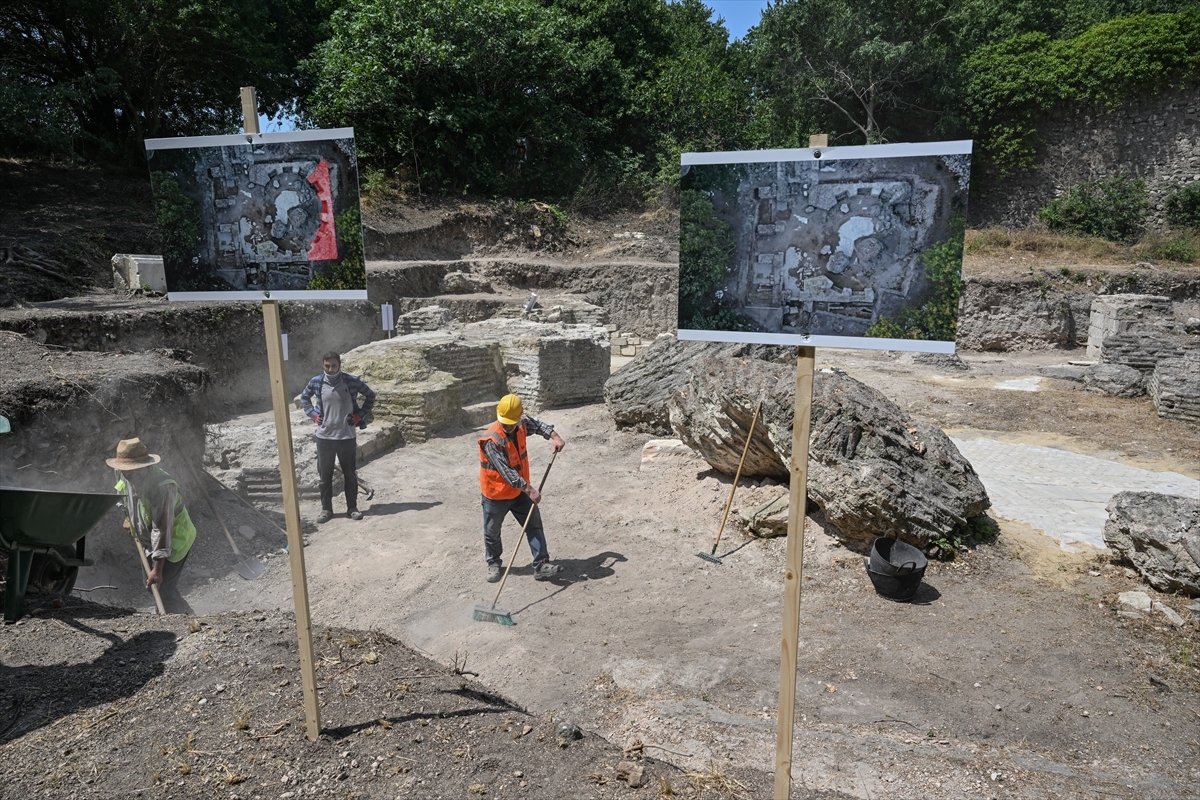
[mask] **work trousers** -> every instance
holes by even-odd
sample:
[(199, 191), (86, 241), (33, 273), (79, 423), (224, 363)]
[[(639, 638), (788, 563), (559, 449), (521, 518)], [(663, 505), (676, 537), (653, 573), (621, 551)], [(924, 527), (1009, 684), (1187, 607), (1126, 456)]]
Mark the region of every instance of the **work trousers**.
[(162, 582), (159, 586), (159, 593), (165, 612), (173, 614), (194, 614), (193, 610), (178, 589), (178, 584), (190, 551), (184, 558), (177, 562), (167, 562), (163, 564)]
[(531, 507), (533, 511), (526, 530), (526, 534), (532, 553), (534, 567), (549, 560), (548, 551), (539, 510), (525, 493), (511, 500), (493, 500), (482, 495), (482, 503), (484, 522), (485, 557), (488, 564), (502, 565), (503, 547), (501, 537), (501, 528), (505, 516), (510, 513), (518, 523), (524, 525)]
[(357, 510), (358, 483), (356, 469), (357, 439), (336, 440), (316, 438), (317, 460), (321, 509), (332, 512), (332, 491), (335, 456), (343, 474), (345, 486), (345, 495), (348, 513)]

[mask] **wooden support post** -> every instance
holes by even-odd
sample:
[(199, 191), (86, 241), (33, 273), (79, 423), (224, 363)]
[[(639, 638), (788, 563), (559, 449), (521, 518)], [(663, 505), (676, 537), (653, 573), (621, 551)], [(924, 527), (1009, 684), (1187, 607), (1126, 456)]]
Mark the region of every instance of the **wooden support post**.
[(799, 347), (798, 352), (794, 409), (787, 540), (785, 562), (783, 615), (774, 795), (774, 800), (786, 800), (790, 797), (793, 735), (799, 632), (799, 616), (802, 588), (803, 553), (807, 495), (807, 475), (815, 353), (815, 347)]
[(240, 92), (244, 123), (244, 132), (247, 134), (260, 134), (257, 110), (257, 100), (255, 87), (241, 87)]
[(316, 684), (309, 602), (294, 461), (288, 398), (286, 390), (279, 309), (277, 301), (267, 300), (262, 303), (268, 355), (271, 389), (277, 436), (296, 624), (300, 657), (307, 736), (311, 740), (316, 740), (320, 730), (320, 716)]
[[(300, 660), (307, 737), (315, 742), (320, 732), (320, 714), (317, 694), (309, 602), (296, 480), (288, 398), (286, 388), (282, 332), (278, 302), (264, 299), (262, 306), (272, 400), (275, 419), (294, 605)], [(259, 134), (256, 94), (254, 87), (241, 87), (241, 94), (245, 133)]]

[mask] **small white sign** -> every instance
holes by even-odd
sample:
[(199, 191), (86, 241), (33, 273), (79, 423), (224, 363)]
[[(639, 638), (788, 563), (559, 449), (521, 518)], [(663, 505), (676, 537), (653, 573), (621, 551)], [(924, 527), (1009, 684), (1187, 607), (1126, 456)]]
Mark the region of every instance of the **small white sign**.
[(288, 334), (281, 334), (282, 344), (283, 360), (286, 361), (288, 360)]
[(389, 303), (381, 304), (381, 314), (382, 330), (386, 332), (395, 330), (394, 319), (394, 313), (393, 306)]

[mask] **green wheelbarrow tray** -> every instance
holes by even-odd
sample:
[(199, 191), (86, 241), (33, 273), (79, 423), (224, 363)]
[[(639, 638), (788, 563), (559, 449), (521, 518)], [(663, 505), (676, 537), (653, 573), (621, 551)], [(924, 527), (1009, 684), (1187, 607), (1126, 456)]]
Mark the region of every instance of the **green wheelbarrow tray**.
[[(104, 493), (59, 492), (7, 487), (0, 489), (0, 550), (8, 554), (8, 567), (4, 601), (4, 618), (7, 623), (19, 620), (35, 554), (39, 555), (68, 571), (94, 564), (92, 560), (84, 558), (84, 537), (91, 528), (122, 499), (120, 495)], [(75, 557), (66, 556), (62, 551), (74, 545)]]

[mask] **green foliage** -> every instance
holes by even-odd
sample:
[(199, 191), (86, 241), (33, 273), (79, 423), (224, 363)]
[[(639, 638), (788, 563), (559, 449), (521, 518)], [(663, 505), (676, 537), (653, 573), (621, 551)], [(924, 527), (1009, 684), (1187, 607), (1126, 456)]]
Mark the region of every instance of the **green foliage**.
[(1037, 116), (1053, 109), (1070, 110), (1093, 104), (1113, 109), (1128, 98), (1150, 94), (1200, 79), (1200, 10), (1193, 8), (1176, 13), (1140, 14), (1103, 21), (1071, 39), (1055, 39), (1043, 32), (1028, 32), (977, 48), (965, 60), (961, 68), (967, 123), (975, 132), (982, 154), (993, 164), (1000, 178), (1031, 166), (1037, 153)]
[(335, 228), (337, 233), (339, 260), (314, 276), (305, 287), (310, 290), (349, 290), (366, 288), (366, 277), (360, 214), (358, 206), (351, 206), (335, 216)]
[(1191, 264), (1200, 259), (1200, 250), (1193, 242), (1186, 238), (1173, 238), (1165, 242), (1156, 245), (1151, 248), (1150, 253), (1153, 258)]
[(1200, 182), (1194, 182), (1182, 187), (1174, 187), (1167, 197), (1165, 203), (1166, 219), (1169, 224), (1180, 227), (1187, 227), (1200, 229)]
[[(200, 215), (195, 203), (184, 195), (174, 175), (163, 171), (153, 171), (150, 176), (158, 225), (162, 242), (162, 254), (168, 272), (179, 271), (185, 275), (191, 271), (192, 261), (201, 242), (200, 233)], [(190, 284), (185, 276), (184, 285), (171, 287), (176, 291), (185, 291), (201, 288)]]
[(705, 192), (688, 188), (680, 193), (680, 231), (679, 327), (687, 329), (717, 329), (725, 318), (721, 314), (721, 307), (714, 296), (724, 283), (729, 260), (735, 245), (734, 231), (728, 224), (716, 216), (712, 201)]
[(956, 337), (962, 268), (964, 219), (957, 216), (952, 222), (951, 237), (921, 253), (920, 259), (933, 289), (931, 298), (919, 308), (904, 307), (895, 321), (883, 316), (865, 332), (867, 336), (879, 338), (914, 339), (941, 341), (954, 341)]
[[(264, 111), (290, 106), (303, 88), (295, 76), (296, 61), (311, 49), (320, 29), (320, 5), (333, 0), (43, 0), (0, 3), (0, 98), (15, 104), (0, 122), (0, 145), (6, 152), (67, 152), (100, 159), (142, 159), (141, 140), (150, 137), (231, 132), (241, 128), (239, 85), (257, 85)], [(50, 130), (31, 129), (31, 119)]]
[[(649, 140), (644, 121), (632, 113), (630, 98), (637, 95), (638, 82), (667, 48), (661, 4), (651, 0), (540, 3), (535, 0), (348, 0), (331, 18), (331, 38), (320, 46), (305, 66), (317, 83), (305, 107), (320, 125), (354, 125), (361, 153), (377, 166), (402, 170), (419, 190), (565, 194), (591, 169), (606, 174), (632, 156), (641, 171)], [(526, 140), (527, 156), (519, 159), (514, 151), (518, 138)]]
[(1148, 204), (1148, 190), (1144, 180), (1122, 175), (1111, 178), (1085, 182), (1070, 188), (1067, 193), (1053, 201), (1039, 212), (1039, 218), (1053, 230), (1106, 238), (1113, 241), (1131, 242), (1136, 240), (1141, 233)]

